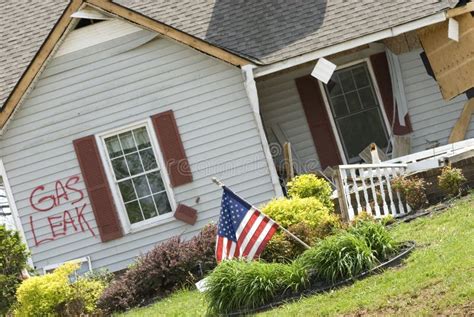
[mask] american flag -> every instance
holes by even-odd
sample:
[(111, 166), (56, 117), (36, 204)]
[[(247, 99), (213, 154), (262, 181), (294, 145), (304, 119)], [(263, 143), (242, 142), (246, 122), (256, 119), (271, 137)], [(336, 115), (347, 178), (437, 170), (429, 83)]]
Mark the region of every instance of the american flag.
[(276, 223), (224, 186), (218, 228), (216, 248), (216, 258), (218, 263), (225, 259), (239, 258), (253, 259), (259, 256), (268, 242), (276, 231), (278, 227)]

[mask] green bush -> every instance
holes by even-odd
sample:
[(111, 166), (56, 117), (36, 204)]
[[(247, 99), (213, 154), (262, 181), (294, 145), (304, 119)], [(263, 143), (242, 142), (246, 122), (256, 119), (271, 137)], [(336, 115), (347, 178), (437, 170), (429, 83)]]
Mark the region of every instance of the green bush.
[(85, 277), (80, 277), (74, 282), (70, 282), (70, 277), (80, 266), (76, 263), (66, 263), (53, 271), (52, 273), (39, 276), (32, 277), (24, 281), (17, 290), (16, 296), (17, 302), (15, 309), (15, 314), (21, 316), (59, 316), (89, 314), (95, 312), (96, 308), (96, 304), (106, 286), (104, 282), (100, 280), (96, 280)]
[(455, 168), (450, 167), (452, 166), (447, 166), (443, 168), (440, 176), (438, 176), (438, 183), (441, 189), (442, 189), (450, 196), (456, 196), (460, 194), (462, 184), (467, 181), (463, 174), (461, 169)]
[(329, 183), (324, 179), (317, 176), (313, 174), (304, 174), (295, 177), (289, 182), (287, 183), (288, 191), (288, 195), (292, 198), (305, 198), (312, 197), (316, 198), (322, 202), (329, 210), (334, 211), (334, 204), (331, 199), (332, 189)]
[(234, 260), (236, 261), (224, 261), (214, 270), (208, 278), (207, 287), (205, 294), (208, 304), (208, 309), (210, 314), (225, 314), (236, 311), (255, 308), (270, 302), (274, 298), (288, 291), (292, 292), (300, 290), (308, 283), (308, 277), (306, 272), (300, 265), (288, 265), (277, 263), (249, 262)]
[[(265, 248), (260, 258), (267, 262), (288, 263), (305, 251), (305, 247), (287, 234), (281, 231), (279, 231), (274, 235)], [(288, 227), (287, 229), (308, 245), (313, 245), (318, 238), (314, 230), (305, 223), (299, 223)]]
[(400, 192), (402, 196), (406, 201), (409, 206), (415, 211), (421, 209), (427, 202), (427, 197), (425, 191), (425, 187), (426, 183), (424, 180), (417, 177), (412, 177), (398, 176), (392, 180), (391, 184), (393, 189)]
[(315, 247), (304, 252), (296, 261), (307, 270), (314, 270), (317, 277), (328, 282), (334, 282), (338, 280), (354, 277), (362, 272), (372, 268), (376, 265), (377, 261), (370, 248), (363, 238), (348, 232), (341, 232), (323, 240)]
[(262, 211), (281, 225), (286, 228), (297, 224), (304, 223), (312, 229), (317, 237), (323, 237), (331, 233), (334, 228), (340, 228), (340, 221), (338, 216), (330, 212), (329, 208), (316, 198), (312, 197), (306, 198), (291, 198), (293, 199), (281, 198), (274, 199), (263, 207)]
[(18, 232), (14, 231), (8, 230), (3, 226), (0, 225), (0, 316), (6, 315), (11, 306), (15, 301), (15, 294), (17, 288), (21, 282), (21, 274), (22, 270), (27, 268), (27, 263), (28, 253), (25, 246), (22, 243)]
[(348, 229), (349, 232), (365, 240), (366, 243), (372, 251), (372, 252), (378, 260), (386, 260), (399, 249), (398, 244), (391, 235), (389, 231), (381, 224), (373, 221), (368, 220), (364, 220), (356, 223)]

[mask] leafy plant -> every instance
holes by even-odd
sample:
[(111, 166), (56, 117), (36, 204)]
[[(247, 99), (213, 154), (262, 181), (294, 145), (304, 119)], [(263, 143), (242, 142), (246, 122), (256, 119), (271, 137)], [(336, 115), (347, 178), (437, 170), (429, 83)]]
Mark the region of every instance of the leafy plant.
[(316, 276), (328, 282), (334, 282), (338, 280), (354, 277), (360, 273), (373, 267), (377, 264), (377, 260), (372, 251), (363, 238), (352, 233), (342, 231), (338, 234), (329, 237), (323, 240), (315, 247), (304, 252), (295, 262), (298, 263), (307, 270), (311, 270), (315, 271)]
[(317, 237), (323, 237), (331, 233), (334, 228), (340, 227), (340, 220), (338, 216), (330, 212), (329, 208), (327, 207), (316, 198), (312, 197), (306, 198), (291, 198), (293, 199), (281, 198), (274, 199), (263, 207), (262, 211), (277, 222), (286, 228), (293, 225), (304, 223), (310, 227), (314, 232)]
[[(265, 248), (260, 258), (268, 262), (288, 263), (304, 252), (305, 248), (298, 242), (287, 234), (281, 231), (279, 231), (274, 235)], [(289, 226), (287, 229), (308, 245), (313, 245), (318, 238), (314, 230), (305, 223), (301, 223)]]
[(393, 189), (400, 192), (410, 207), (414, 210), (418, 210), (424, 206), (427, 202), (427, 197), (425, 191), (426, 182), (422, 179), (415, 177), (398, 176), (392, 180), (391, 184)]
[(460, 194), (462, 184), (467, 181), (463, 174), (461, 169), (455, 168), (450, 167), (452, 166), (445, 166), (442, 170), (441, 175), (438, 176), (438, 183), (441, 189), (443, 189), (450, 196), (456, 196)]
[(387, 229), (381, 224), (370, 220), (364, 220), (356, 223), (348, 229), (349, 232), (365, 240), (366, 243), (372, 251), (375, 256), (378, 260), (383, 260), (388, 259), (390, 255), (394, 254), (399, 248), (398, 244)]
[(266, 304), (274, 298), (288, 291), (297, 291), (304, 287), (308, 281), (308, 277), (306, 272), (300, 265), (287, 265), (278, 263), (248, 262), (235, 260), (237, 261), (225, 261), (215, 269), (208, 278), (207, 289), (205, 293), (205, 297), (208, 302), (208, 309), (210, 314), (225, 314), (236, 311), (254, 308)]
[(208, 225), (199, 234), (188, 241), (182, 241), (179, 237), (175, 237), (157, 246), (152, 250), (139, 258), (122, 276), (110, 284), (101, 297), (98, 304), (101, 309), (106, 313), (125, 310), (142, 304), (157, 297), (162, 297), (177, 289), (194, 282), (203, 274), (213, 269), (216, 265), (214, 252), (215, 248), (216, 225)]
[(34, 276), (24, 281), (17, 290), (17, 304), (15, 308), (15, 314), (21, 316), (41, 316), (74, 315), (89, 314), (96, 311), (96, 303), (106, 286), (104, 282), (80, 277), (74, 282), (70, 282), (70, 277), (80, 266), (76, 263), (69, 262), (59, 267), (51, 273), (40, 276)]
[(334, 211), (334, 204), (331, 198), (332, 189), (329, 183), (324, 179), (317, 176), (313, 174), (303, 174), (295, 177), (289, 182), (287, 183), (288, 191), (290, 198), (307, 198), (312, 197), (316, 198), (322, 202), (330, 211)]
[(6, 315), (11, 306), (15, 301), (15, 296), (16, 290), (21, 282), (21, 271), (27, 268), (27, 263), (28, 253), (23, 243), (22, 243), (18, 232), (9, 230), (4, 226), (0, 225), (0, 315)]

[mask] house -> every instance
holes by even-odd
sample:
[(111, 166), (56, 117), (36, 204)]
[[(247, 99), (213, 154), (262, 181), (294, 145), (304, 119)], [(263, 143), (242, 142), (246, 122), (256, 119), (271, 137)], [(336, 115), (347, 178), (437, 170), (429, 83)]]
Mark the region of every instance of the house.
[[(447, 143), (453, 129), (465, 115), (461, 115), (468, 99), (463, 88), (445, 101), (440, 84), (425, 71), (432, 57), (423, 58), (418, 31), (447, 22), (448, 16), (470, 16), (471, 5), (463, 3), (455, 9), (453, 2), (442, 0), (391, 1), (241, 2), (208, 1), (179, 3), (117, 0), (73, 0), (69, 2), (7, 2), (2, 12), (3, 43), (1, 53), (0, 171), (16, 222), (31, 252), (34, 266), (43, 272), (67, 260), (80, 259), (92, 269), (106, 267), (113, 271), (124, 269), (139, 255), (176, 234), (187, 238), (218, 217), (221, 191), (210, 179), (215, 175), (256, 206), (283, 194), (280, 183), (281, 145), (290, 141), (299, 173), (320, 170), (329, 166), (360, 161), (359, 152), (373, 141), (391, 156), (407, 154)], [(316, 61), (323, 57), (338, 65), (331, 82), (325, 85), (310, 76)], [(462, 126), (461, 139), (474, 137), (474, 125), (469, 118)]]

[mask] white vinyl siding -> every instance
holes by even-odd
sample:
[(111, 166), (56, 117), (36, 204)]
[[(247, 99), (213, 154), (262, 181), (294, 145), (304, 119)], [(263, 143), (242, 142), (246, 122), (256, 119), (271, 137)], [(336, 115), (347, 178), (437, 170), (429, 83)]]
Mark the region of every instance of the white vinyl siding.
[[(399, 55), (399, 58), (402, 70), (402, 76), (408, 105), (409, 113), (413, 129), (411, 144), (412, 148), (412, 153), (424, 150), (435, 145), (444, 145), (448, 143), (448, 139), (453, 127), (460, 116), (462, 110), (467, 99), (465, 94), (456, 97), (449, 101), (444, 101), (437, 83), (434, 79), (427, 74), (422, 61), (419, 55), (421, 51), (418, 50)], [(471, 117), (471, 123), (467, 133), (466, 138), (470, 138), (474, 137), (474, 121)]]
[[(205, 224), (216, 220), (219, 212), (221, 189), (211, 182), (211, 176), (219, 177), (232, 189), (257, 206), (269, 200), (275, 195), (257, 127), (244, 87), (241, 70), (174, 42), (161, 38), (148, 31), (143, 30), (119, 37), (52, 59), (10, 123), (0, 142), (0, 151), (35, 265), (39, 269), (49, 264), (59, 263), (72, 259), (90, 256), (93, 268), (106, 267), (114, 271), (127, 267), (135, 257), (149, 250), (156, 244), (176, 235), (186, 238), (196, 234)], [(75, 186), (85, 194), (84, 201), (88, 203), (83, 215), (97, 235), (77, 231), (35, 247), (29, 217), (33, 217), (37, 239), (48, 237), (51, 231), (47, 220), (48, 216), (59, 214), (72, 206), (63, 202), (49, 212), (38, 212), (32, 209), (29, 201), (30, 193), (39, 185), (45, 186), (44, 195), (53, 195), (56, 180), (66, 181), (70, 176), (81, 174), (72, 141), (90, 135), (101, 134), (143, 121), (152, 115), (173, 109), (193, 176), (193, 182), (173, 189), (174, 200), (199, 210), (197, 222), (193, 227), (171, 217), (160, 223), (106, 243), (101, 242), (82, 178)], [(106, 21), (96, 25), (107, 25)]]

